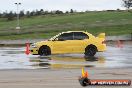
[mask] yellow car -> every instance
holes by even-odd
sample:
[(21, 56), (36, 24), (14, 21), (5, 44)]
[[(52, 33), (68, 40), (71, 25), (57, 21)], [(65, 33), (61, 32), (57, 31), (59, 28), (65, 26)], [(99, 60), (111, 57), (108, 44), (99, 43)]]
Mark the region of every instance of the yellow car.
[(43, 41), (35, 43), (30, 45), (30, 50), (31, 54), (36, 55), (43, 55), (45, 56), (53, 54), (59, 54), (76, 53), (83, 53), (88, 56), (93, 56), (97, 53), (95, 52), (102, 52), (106, 50), (106, 44), (104, 43), (105, 37), (105, 33), (102, 33), (97, 36), (99, 37), (96, 37), (91, 34), (87, 32), (81, 31), (66, 31), (68, 32), (64, 32), (60, 33), (52, 38), (46, 41)]

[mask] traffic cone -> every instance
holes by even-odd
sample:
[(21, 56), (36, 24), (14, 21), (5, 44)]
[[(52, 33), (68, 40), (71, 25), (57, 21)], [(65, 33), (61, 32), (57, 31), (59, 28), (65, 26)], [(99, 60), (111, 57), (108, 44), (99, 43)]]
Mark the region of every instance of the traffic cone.
[(30, 49), (29, 51), (30, 44), (28, 43), (26, 43), (26, 47), (25, 54), (29, 55), (30, 53)]
[(91, 81), (88, 77), (88, 72), (86, 71), (85, 73), (84, 68), (82, 68), (82, 75), (83, 76), (79, 77), (79, 83), (83, 86), (91, 85)]
[(87, 78), (88, 78), (88, 71), (84, 72), (84, 68), (82, 68), (82, 77)]

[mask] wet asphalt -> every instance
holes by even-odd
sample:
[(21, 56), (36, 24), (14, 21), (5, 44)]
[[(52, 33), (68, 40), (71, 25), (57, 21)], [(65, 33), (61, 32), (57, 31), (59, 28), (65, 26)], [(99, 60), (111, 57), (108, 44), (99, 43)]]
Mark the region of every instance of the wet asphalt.
[(71, 54), (55, 55), (47, 56), (47, 57), (36, 55), (27, 55), (23, 52), (25, 52), (25, 47), (0, 47), (0, 69), (70, 69), (83, 67), (94, 68), (127, 68), (132, 67), (132, 45), (130, 44), (126, 44), (122, 46), (124, 47), (117, 47), (116, 45), (112, 45), (110, 43), (107, 47), (107, 51), (103, 52), (99, 52), (93, 57), (88, 57), (83, 55), (85, 54)]

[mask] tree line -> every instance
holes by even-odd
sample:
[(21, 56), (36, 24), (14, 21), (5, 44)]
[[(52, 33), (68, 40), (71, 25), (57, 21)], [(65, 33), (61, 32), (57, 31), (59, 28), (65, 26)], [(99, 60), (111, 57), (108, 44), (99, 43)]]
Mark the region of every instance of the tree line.
[[(21, 11), (19, 13), (20, 18), (23, 17), (29, 17), (43, 15), (48, 15), (51, 14), (49, 15), (62, 14), (67, 14), (77, 12), (72, 9), (69, 11), (64, 12), (59, 10), (53, 11), (45, 11), (42, 9), (38, 10), (32, 11), (25, 11), (27, 12)], [(0, 13), (0, 18), (5, 18), (8, 20), (6, 21), (10, 21), (15, 20), (13, 19), (17, 17), (17, 13), (12, 11), (9, 12), (5, 11), (7, 12)], [(122, 6), (126, 8), (129, 13), (130, 11), (131, 6), (132, 8), (132, 0), (121, 0), (123, 1), (122, 5), (124, 5)], [(118, 8), (117, 10), (119, 10)]]
[[(63, 14), (67, 14), (77, 12), (72, 9), (69, 11), (64, 12), (59, 10), (53, 11), (45, 11), (42, 9), (39, 10), (28, 11), (24, 12), (23, 10), (19, 12), (19, 16), (20, 18), (25, 17), (39, 16), (42, 15), (50, 15)], [(7, 12), (0, 13), (0, 18), (5, 18), (8, 20), (6, 21), (11, 21), (15, 19), (17, 17), (17, 13), (12, 11), (9, 12), (5, 11)]]

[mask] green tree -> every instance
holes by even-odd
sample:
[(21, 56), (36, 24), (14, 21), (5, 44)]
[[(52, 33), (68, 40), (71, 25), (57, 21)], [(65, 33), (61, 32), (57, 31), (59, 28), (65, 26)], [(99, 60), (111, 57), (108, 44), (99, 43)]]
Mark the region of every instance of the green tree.
[(63, 14), (63, 12), (58, 10), (54, 13), (57, 14)]
[(41, 11), (37, 10), (36, 9), (35, 15), (41, 15)]
[(0, 19), (2, 17), (2, 13), (0, 13)]
[(30, 11), (27, 11), (26, 14), (26, 15), (29, 19), (30, 15)]
[(36, 14), (35, 10), (34, 12), (33, 10), (30, 14), (30, 16), (35, 16)]
[(20, 11), (20, 17), (21, 17), (25, 16), (24, 11)]
[(127, 7), (128, 12), (131, 6), (132, 8), (132, 0), (123, 0), (123, 5), (126, 9)]
[(12, 11), (9, 11), (11, 12), (7, 14), (7, 20), (10, 21), (14, 20), (14, 15)]
[(71, 8), (70, 13), (74, 13), (73, 8), (72, 10)]
[(67, 11), (64, 13), (68, 14), (70, 12)]
[(44, 14), (44, 10), (42, 9), (40, 9), (40, 14), (43, 15)]

